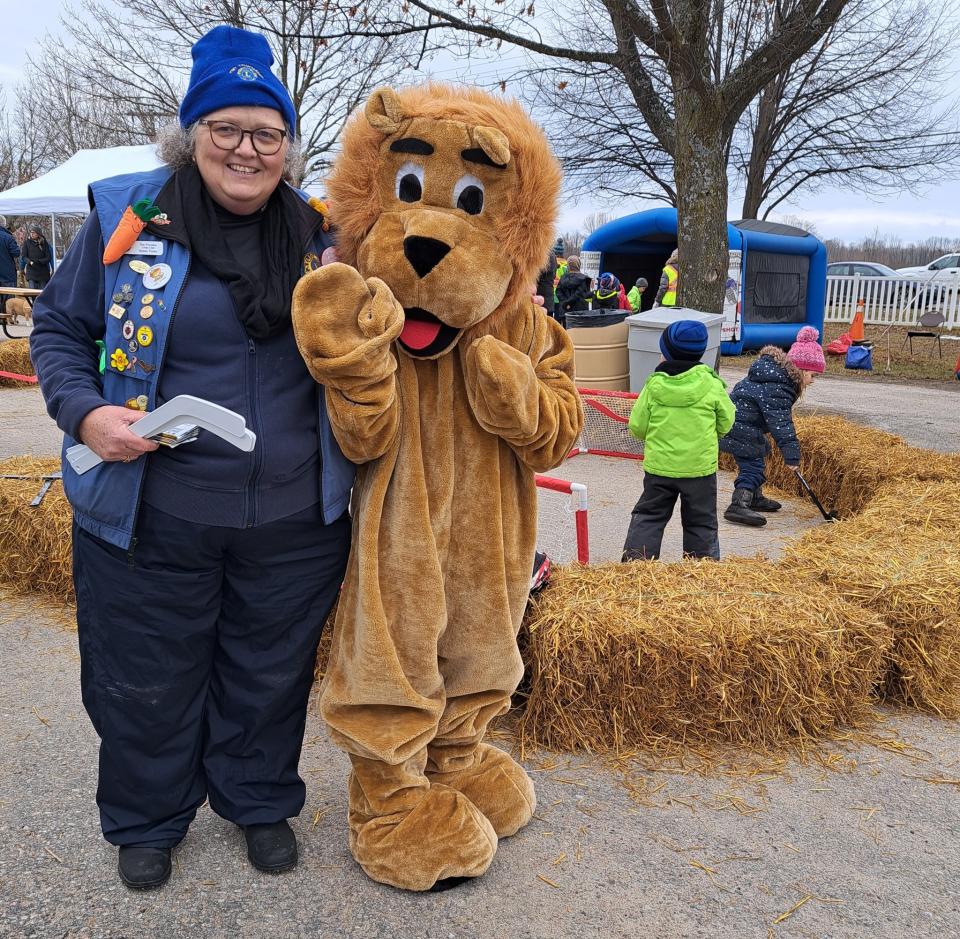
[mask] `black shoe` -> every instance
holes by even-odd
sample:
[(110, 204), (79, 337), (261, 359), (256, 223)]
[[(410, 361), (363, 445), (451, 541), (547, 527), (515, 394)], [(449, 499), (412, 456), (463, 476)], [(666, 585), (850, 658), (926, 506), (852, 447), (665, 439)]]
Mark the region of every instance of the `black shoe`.
[(724, 513), (724, 517), (727, 521), (754, 527), (763, 527), (766, 523), (765, 517), (752, 510), (753, 491), (745, 488), (739, 488), (734, 491), (731, 503)]
[(762, 487), (759, 487), (754, 493), (752, 502), (750, 508), (757, 512), (777, 512), (782, 508), (782, 504), (775, 500), (765, 497), (762, 492)]
[(294, 867), (298, 861), (298, 853), (296, 837), (286, 820), (278, 822), (245, 826), (244, 831), (248, 852), (248, 857), (252, 865), (259, 870), (268, 873), (277, 873)]
[(120, 846), (119, 851), (118, 870), (123, 883), (130, 888), (143, 890), (159, 888), (169, 879), (171, 872), (171, 849), (167, 848), (132, 846)]

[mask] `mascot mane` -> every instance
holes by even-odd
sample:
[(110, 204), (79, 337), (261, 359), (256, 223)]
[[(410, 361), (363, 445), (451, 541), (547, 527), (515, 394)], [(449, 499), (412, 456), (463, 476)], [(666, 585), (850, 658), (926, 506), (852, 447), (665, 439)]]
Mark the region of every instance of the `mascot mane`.
[(508, 205), (498, 212), (500, 244), (515, 270), (503, 300), (489, 319), (501, 311), (513, 309), (528, 297), (553, 245), (557, 203), (562, 179), (561, 169), (551, 152), (543, 131), (514, 99), (497, 99), (479, 90), (434, 83), (424, 86), (393, 91), (388, 89), (373, 92), (372, 101), (380, 97), (390, 116), (386, 121), (379, 113), (376, 128), (364, 111), (358, 111), (348, 120), (342, 140), (342, 150), (328, 183), (333, 218), (338, 228), (338, 246), (342, 261), (355, 266), (360, 244), (383, 211), (377, 180), (383, 142), (415, 118), (455, 121), (466, 125), (497, 128), (507, 139), (519, 182)]

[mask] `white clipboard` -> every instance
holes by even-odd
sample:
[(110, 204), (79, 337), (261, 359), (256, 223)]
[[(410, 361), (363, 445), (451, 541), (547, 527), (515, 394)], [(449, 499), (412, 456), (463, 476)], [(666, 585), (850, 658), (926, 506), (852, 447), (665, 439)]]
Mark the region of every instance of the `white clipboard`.
[[(209, 431), (244, 452), (252, 451), (256, 443), (256, 433), (246, 428), (244, 416), (207, 400), (188, 395), (179, 395), (130, 425), (130, 431), (144, 438), (151, 437), (179, 424), (190, 423)], [(66, 450), (66, 457), (76, 474), (83, 474), (104, 461), (86, 445), (78, 444)]]

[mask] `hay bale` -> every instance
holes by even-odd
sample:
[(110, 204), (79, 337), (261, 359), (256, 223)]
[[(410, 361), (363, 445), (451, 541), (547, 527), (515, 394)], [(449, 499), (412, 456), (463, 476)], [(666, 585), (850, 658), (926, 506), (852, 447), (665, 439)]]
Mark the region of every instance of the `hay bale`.
[[(862, 511), (880, 488), (891, 483), (940, 482), (960, 479), (960, 456), (912, 447), (906, 444), (901, 437), (830, 415), (796, 416), (795, 423), (802, 454), (801, 471), (826, 508), (845, 518)], [(766, 473), (771, 485), (794, 497), (806, 499), (807, 495), (783, 461), (778, 449), (773, 446), (766, 462)], [(735, 471), (736, 463), (728, 454), (722, 454), (721, 468)]]
[[(908, 499), (906, 516), (897, 515), (902, 502), (895, 492), (888, 491), (861, 516), (839, 524), (812, 530), (786, 548), (781, 566), (799, 578), (815, 578), (829, 587), (830, 592), (881, 617), (894, 638), (887, 653), (882, 693), (885, 700), (946, 717), (960, 717), (960, 545), (956, 514), (950, 528), (927, 522), (930, 505), (923, 498)], [(941, 487), (914, 488), (914, 495), (937, 494)]]
[(960, 544), (960, 480), (948, 482), (936, 482), (894, 481), (880, 488), (858, 517), (900, 528), (907, 527), (922, 528), (930, 536), (952, 538), (955, 544)]
[[(29, 340), (25, 338), (18, 338), (0, 342), (0, 371), (33, 376), (35, 372), (29, 353)], [(27, 387), (24, 383), (10, 379), (0, 378), (0, 386), (7, 387)]]
[(0, 462), (0, 474), (15, 474), (32, 477), (24, 480), (0, 479), (0, 580), (19, 592), (40, 592), (61, 601), (72, 600), (71, 539), (72, 512), (59, 481), (55, 482), (38, 507), (31, 507), (30, 503), (41, 489), (44, 475), (60, 471), (60, 461), (55, 458), (37, 458), (20, 457)]
[(730, 562), (639, 563), (559, 568), (527, 616), (531, 690), (519, 728), (522, 744), (562, 750), (645, 750), (667, 755), (684, 749), (734, 744), (762, 747), (822, 737), (841, 726), (865, 721), (892, 636), (882, 617), (852, 605), (813, 580), (799, 586), (767, 561), (738, 559)]

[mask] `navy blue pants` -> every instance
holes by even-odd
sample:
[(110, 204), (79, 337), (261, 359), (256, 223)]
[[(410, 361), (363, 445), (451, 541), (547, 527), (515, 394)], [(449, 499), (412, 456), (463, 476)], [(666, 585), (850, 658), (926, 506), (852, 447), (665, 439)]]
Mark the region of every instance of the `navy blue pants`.
[(131, 551), (120, 550), (73, 525), (74, 563), (83, 702), (101, 741), (97, 799), (104, 836), (111, 844), (174, 847), (184, 836), (198, 808), (208, 797), (213, 811), (239, 825), (269, 823), (297, 815), (305, 802), (305, 786), (297, 771), (316, 654), (322, 627), (340, 588), (349, 549), (350, 523), (347, 516), (325, 527), (319, 504), (291, 517), (246, 530), (188, 523), (144, 504)]
[(765, 471), (765, 460), (759, 457), (751, 459), (737, 457), (738, 474), (734, 484), (735, 488), (743, 488), (754, 491), (760, 488), (766, 480)]

